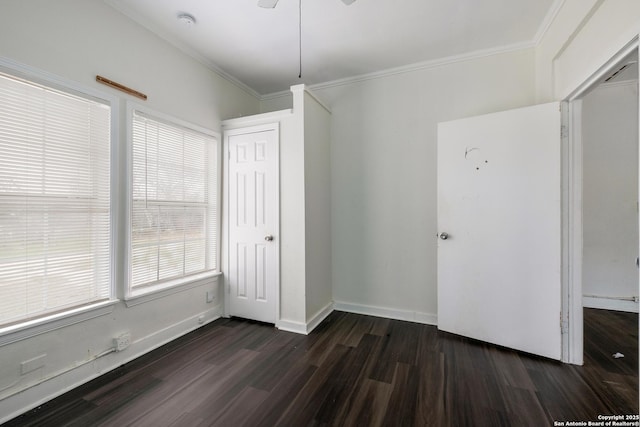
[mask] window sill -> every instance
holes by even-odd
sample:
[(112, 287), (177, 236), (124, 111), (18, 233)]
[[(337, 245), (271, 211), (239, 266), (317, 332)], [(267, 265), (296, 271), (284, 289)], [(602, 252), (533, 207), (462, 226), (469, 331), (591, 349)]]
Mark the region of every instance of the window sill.
[(0, 328), (0, 347), (6, 345), (27, 339), (91, 319), (111, 314), (115, 305), (120, 300), (109, 300), (59, 313), (51, 315), (3, 328)]
[(210, 280), (217, 281), (218, 277), (223, 274), (219, 272), (208, 272), (192, 276), (186, 279), (181, 279), (139, 289), (134, 291), (129, 295), (125, 297), (125, 303), (127, 307), (131, 307), (168, 296), (204, 285)]

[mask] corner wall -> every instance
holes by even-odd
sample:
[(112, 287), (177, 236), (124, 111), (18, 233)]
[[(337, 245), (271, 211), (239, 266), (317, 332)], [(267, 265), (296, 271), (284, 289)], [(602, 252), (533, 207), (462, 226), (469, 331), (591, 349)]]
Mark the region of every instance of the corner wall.
[(307, 91), (303, 91), (304, 102), (305, 190), (306, 292), (306, 323), (309, 325), (317, 322), (332, 310), (331, 215), (331, 157), (330, 146), (331, 112)]

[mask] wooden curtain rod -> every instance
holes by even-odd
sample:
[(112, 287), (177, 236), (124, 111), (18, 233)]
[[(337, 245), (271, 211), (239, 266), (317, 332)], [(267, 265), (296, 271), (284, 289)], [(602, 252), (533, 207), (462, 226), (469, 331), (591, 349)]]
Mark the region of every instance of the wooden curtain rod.
[(147, 95), (130, 88), (111, 80), (101, 76), (97, 74), (96, 79), (97, 83), (98, 82), (114, 88), (121, 91), (144, 100), (147, 100)]

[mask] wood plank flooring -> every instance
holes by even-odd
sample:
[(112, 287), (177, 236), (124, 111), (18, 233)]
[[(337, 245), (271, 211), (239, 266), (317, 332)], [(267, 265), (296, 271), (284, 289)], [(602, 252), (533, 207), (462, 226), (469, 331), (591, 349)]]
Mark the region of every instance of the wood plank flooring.
[[(638, 314), (585, 309), (585, 366), (567, 365), (489, 345), (442, 332), (431, 326), (334, 311), (309, 337), (275, 330), (272, 326), (238, 319), (221, 319), (148, 354), (9, 422), (7, 426), (397, 426), (536, 426), (553, 425), (555, 421), (597, 421), (597, 415), (638, 415)], [(622, 352), (625, 358), (613, 359), (612, 353)]]

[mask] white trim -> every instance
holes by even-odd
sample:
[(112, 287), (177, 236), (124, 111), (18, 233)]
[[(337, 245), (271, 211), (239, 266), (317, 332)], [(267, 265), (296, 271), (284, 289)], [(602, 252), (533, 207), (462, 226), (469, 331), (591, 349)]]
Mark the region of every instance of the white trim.
[(306, 332), (307, 334), (311, 332), (324, 320), (334, 311), (334, 304), (335, 303), (331, 302), (316, 313), (311, 319), (307, 321), (306, 328)]
[(611, 310), (636, 313), (640, 313), (638, 301), (634, 301), (633, 297), (624, 299), (615, 297), (599, 296), (591, 296), (585, 295), (582, 300), (584, 308), (590, 308)]
[(562, 362), (583, 365), (583, 300), (582, 293), (583, 237), (582, 222), (583, 208), (582, 203), (583, 181), (582, 158), (582, 111), (581, 98), (597, 87), (622, 60), (638, 48), (639, 38), (637, 33), (622, 49), (610, 58), (582, 83), (571, 91), (563, 103), (569, 105), (563, 124), (568, 131), (568, 135), (563, 147), (562, 171), (563, 175), (563, 275), (562, 293), (563, 307), (562, 320), (567, 323), (567, 333), (563, 335), (563, 349)]
[(291, 90), (289, 89), (290, 90), (285, 90), (271, 93), (261, 96), (260, 101), (264, 101), (276, 99), (291, 96), (292, 94)]
[[(6, 57), (0, 56), (0, 68), (4, 68), (14, 76), (21, 77), (37, 83), (44, 84), (55, 89), (59, 89), (79, 95), (85, 98), (89, 96), (109, 104), (114, 110), (119, 104), (119, 98), (110, 94), (95, 89), (57, 75), (16, 61)], [(117, 121), (120, 116), (116, 116)]]
[(293, 113), (293, 109), (285, 109), (287, 110), (282, 110), (243, 117), (224, 120), (222, 123), (223, 132), (227, 132), (231, 130), (241, 128), (258, 125), (274, 123), (290, 117)]
[[(274, 244), (276, 245), (275, 256), (276, 269), (275, 274), (275, 311), (274, 315), (276, 326), (280, 317), (280, 252), (281, 248), (280, 229), (280, 121), (259, 124), (255, 123), (269, 119), (282, 118), (291, 116), (291, 110), (286, 110), (242, 118), (224, 121), (223, 152), (222, 156), (225, 160), (223, 164), (223, 179), (225, 183), (223, 191), (223, 203), (224, 209), (222, 221), (224, 246), (226, 250), (222, 250), (224, 271), (230, 271), (229, 256), (230, 246), (229, 229), (230, 225), (229, 216), (229, 166), (228, 162), (229, 156), (229, 136), (269, 131), (275, 131), (275, 143), (276, 147), (275, 170), (276, 187), (275, 196), (276, 221), (274, 233), (276, 237)], [(230, 287), (227, 283), (227, 275), (225, 275), (223, 294), (224, 298), (224, 317), (230, 317), (229, 304)], [(251, 127), (247, 124), (255, 124)]]
[(152, 286), (148, 289), (143, 288), (128, 296), (124, 301), (127, 307), (131, 307), (149, 302), (191, 289), (212, 284), (218, 285), (219, 278), (223, 274), (219, 272), (210, 272), (186, 278), (182, 278), (178, 284), (171, 282), (165, 283), (158, 285)]
[(275, 325), (279, 330), (305, 335), (307, 335), (307, 325), (302, 322), (292, 321), (281, 319), (277, 320)]
[(294, 94), (302, 92), (306, 93), (331, 115), (332, 113), (330, 109), (330, 108), (321, 101), (305, 84), (301, 84), (297, 85), (291, 86), (290, 91), (293, 95)]
[(113, 312), (115, 304), (119, 303), (118, 299), (117, 300), (104, 301), (36, 319), (0, 329), (0, 347), (5, 345), (10, 344), (63, 328), (95, 318), (111, 314)]
[[(104, 352), (103, 357), (93, 357), (58, 372), (52, 373), (40, 382), (8, 396), (1, 396), (5, 401), (11, 397), (12, 402), (4, 407), (5, 412), (0, 415), (0, 424), (10, 420), (59, 396), (115, 369), (178, 338), (220, 318), (222, 313), (219, 305), (209, 310), (199, 313), (152, 334), (132, 342), (125, 352)], [(199, 320), (200, 316), (205, 320), (202, 324)]]
[(339, 311), (393, 319), (437, 326), (437, 315), (435, 314), (395, 309), (372, 306), (336, 301), (334, 304), (334, 310)]
[(235, 77), (221, 69), (221, 68), (201, 54), (176, 38), (169, 35), (159, 27), (154, 24), (143, 16), (126, 7), (120, 2), (112, 0), (104, 0), (107, 4), (115, 9), (149, 31), (167, 42), (206, 67), (210, 70), (248, 94), (259, 100), (261, 95), (252, 88)]
[(537, 31), (535, 36), (533, 40), (536, 47), (539, 45), (554, 21), (565, 2), (565, 0), (554, 0), (554, 2), (549, 9)]
[(562, 261), (562, 322), (567, 326), (562, 343), (562, 362), (579, 365), (583, 365), (583, 317), (581, 296), (582, 294), (582, 284), (583, 240), (582, 229), (583, 225), (582, 198), (583, 172), (582, 165), (582, 100), (575, 100), (571, 102), (562, 102), (566, 107), (563, 111), (563, 125), (566, 132), (562, 141), (562, 158), (563, 204), (562, 215), (563, 225), (562, 230), (563, 236)]
[(612, 57), (610, 58), (580, 85), (572, 90), (564, 99), (568, 101), (573, 101), (584, 96), (604, 81), (604, 80), (620, 61), (637, 49), (639, 36), (637, 35), (630, 41), (619, 51)]

